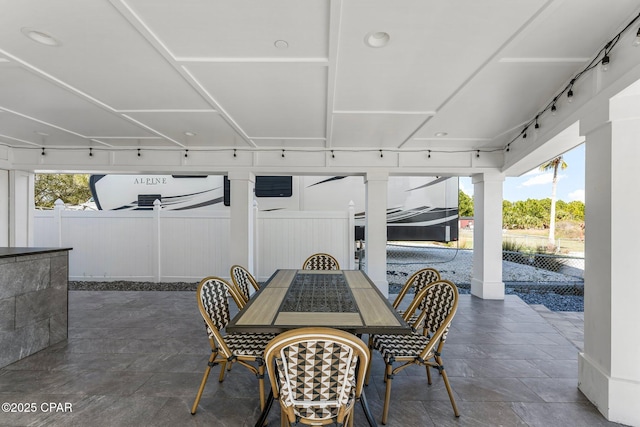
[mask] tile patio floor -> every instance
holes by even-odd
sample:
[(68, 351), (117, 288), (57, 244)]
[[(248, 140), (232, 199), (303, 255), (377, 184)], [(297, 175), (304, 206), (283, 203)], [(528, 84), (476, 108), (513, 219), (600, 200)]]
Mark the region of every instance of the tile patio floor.
[[(197, 311), (195, 292), (125, 291), (69, 291), (69, 339), (0, 370), (0, 402), (35, 403), (38, 408), (36, 413), (0, 413), (0, 426), (240, 426), (252, 426), (259, 414), (257, 380), (244, 368), (236, 365), (222, 384), (217, 381), (218, 366), (213, 370), (196, 415), (189, 414), (210, 351), (202, 322)], [(529, 306), (515, 296), (507, 296), (505, 301), (485, 301), (464, 294), (443, 354), (448, 373), (462, 416), (455, 418), (442, 382), (436, 373), (433, 386), (427, 386), (424, 369), (410, 367), (394, 378), (388, 426), (611, 426), (577, 388), (577, 354), (582, 342), (581, 313), (553, 313), (543, 307)], [(384, 385), (382, 378), (383, 364), (379, 354), (375, 354), (371, 383), (365, 391), (374, 415), (380, 423)], [(47, 413), (40, 410), (42, 402), (71, 403), (72, 413)], [(279, 425), (279, 410), (275, 404), (269, 418), (269, 425)], [(356, 410), (356, 426), (365, 426), (366, 422), (359, 406)]]

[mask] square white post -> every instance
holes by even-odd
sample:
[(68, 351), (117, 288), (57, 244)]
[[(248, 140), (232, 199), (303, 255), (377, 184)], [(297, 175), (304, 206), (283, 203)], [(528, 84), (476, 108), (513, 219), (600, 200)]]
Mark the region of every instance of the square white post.
[(640, 95), (621, 95), (611, 99), (610, 104), (593, 110), (591, 116), (580, 121), (580, 133), (586, 137), (585, 269), (584, 324), (584, 351), (579, 354), (579, 388), (608, 420), (628, 425), (640, 425), (640, 342), (637, 328), (640, 323), (640, 311), (638, 307), (640, 288), (637, 278), (640, 259), (634, 245), (640, 238), (640, 222), (634, 220), (633, 215), (640, 207), (640, 201), (637, 197), (640, 179), (637, 169), (640, 150), (638, 139), (640, 132)]
[(503, 188), (504, 174), (480, 174), (472, 176), (472, 181), (474, 185), (474, 237), (473, 266), (471, 284), (471, 294), (484, 299), (504, 299), (505, 291), (502, 279), (502, 214)]
[[(254, 173), (242, 171), (231, 171), (228, 175), (230, 183), (230, 232), (229, 247), (230, 261), (231, 265), (237, 264), (246, 268), (253, 274), (255, 270), (254, 261), (255, 246), (255, 231), (254, 198), (255, 177)], [(228, 270), (224, 276), (228, 275)]]
[(388, 173), (384, 172), (373, 172), (367, 174), (365, 178), (366, 196), (366, 222), (365, 226), (366, 260), (366, 273), (376, 285), (384, 295), (388, 297), (387, 264), (386, 248), (387, 242), (387, 203)]

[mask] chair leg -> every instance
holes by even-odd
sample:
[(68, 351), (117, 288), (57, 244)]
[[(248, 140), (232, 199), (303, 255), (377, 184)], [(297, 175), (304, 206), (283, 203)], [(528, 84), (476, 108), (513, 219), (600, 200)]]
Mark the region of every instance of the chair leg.
[(430, 371), (430, 367), (429, 365), (425, 365), (426, 369), (426, 372), (428, 381), (428, 385), (430, 385), (432, 384), (432, 380)]
[(442, 360), (440, 357), (436, 357), (436, 361), (440, 367), (439, 371), (442, 377), (446, 388), (456, 417), (460, 416), (453, 394), (453, 392), (448, 379), (446, 372), (442, 366)]
[(265, 387), (264, 383), (265, 365), (261, 363), (258, 367), (259, 390), (260, 403), (260, 407), (261, 411), (263, 411), (265, 407)]
[(217, 354), (218, 353), (212, 352), (208, 362), (207, 368), (206, 368), (198, 391), (190, 414), (194, 415), (196, 413), (198, 405), (205, 387), (212, 365), (213, 367), (213, 362)]
[(227, 361), (221, 361), (220, 364), (221, 365), (219, 377), (219, 382), (223, 382), (226, 370), (227, 365)]
[[(370, 357), (368, 362), (367, 369), (365, 376), (364, 385), (368, 386), (370, 378), (371, 370), (371, 366), (373, 358), (374, 357)], [(372, 346), (373, 344), (372, 335), (369, 335), (368, 343), (368, 347), (371, 354), (372, 352)]]
[(441, 373), (450, 399), (454, 412), (455, 416), (458, 417), (460, 416), (453, 394), (448, 378), (446, 373), (443, 369)]
[(393, 368), (391, 363), (387, 363), (385, 373), (386, 388), (385, 393), (385, 398), (384, 402), (382, 420), (382, 424), (386, 424), (387, 422), (391, 390), (392, 376)]

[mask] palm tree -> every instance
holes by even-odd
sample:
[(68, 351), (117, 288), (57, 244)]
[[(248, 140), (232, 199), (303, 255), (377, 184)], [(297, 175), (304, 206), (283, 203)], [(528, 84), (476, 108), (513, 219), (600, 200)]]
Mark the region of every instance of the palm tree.
[(551, 170), (553, 170), (552, 190), (550, 214), (549, 232), (548, 243), (550, 247), (555, 247), (555, 238), (556, 196), (557, 182), (558, 168), (563, 170), (568, 167), (567, 163), (563, 159), (562, 155), (561, 155), (540, 165), (539, 169), (544, 172)]

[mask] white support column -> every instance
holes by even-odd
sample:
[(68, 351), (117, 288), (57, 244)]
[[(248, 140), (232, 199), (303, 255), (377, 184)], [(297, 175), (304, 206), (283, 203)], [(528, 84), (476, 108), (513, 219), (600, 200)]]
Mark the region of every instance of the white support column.
[(474, 229), (473, 234), (474, 238), (473, 265), (471, 284), (471, 294), (484, 299), (504, 299), (505, 289), (502, 280), (502, 208), (504, 175), (497, 173), (490, 174), (480, 174), (472, 176), (472, 181), (474, 185)]
[(386, 214), (387, 210), (388, 172), (374, 172), (367, 174), (365, 178), (366, 196), (366, 220), (365, 229), (366, 255), (366, 273), (376, 285), (384, 295), (388, 297), (388, 283), (386, 274), (387, 268), (386, 246), (387, 242), (387, 221)]
[(228, 175), (230, 182), (230, 239), (229, 243), (230, 247), (230, 261), (231, 265), (238, 264), (243, 266), (253, 273), (255, 270), (254, 260), (255, 246), (255, 216), (253, 211), (254, 207), (253, 201), (254, 197), (255, 176), (252, 172), (232, 171)]
[(580, 133), (586, 137), (586, 175), (584, 338), (584, 350), (579, 356), (579, 388), (608, 420), (627, 425), (640, 426), (640, 347), (637, 329), (640, 322), (638, 274), (639, 256), (633, 245), (640, 239), (640, 223), (632, 217), (640, 207), (640, 200), (636, 197), (640, 183), (640, 175), (637, 170), (640, 151), (638, 140), (640, 133), (640, 95), (622, 96), (612, 98), (610, 104), (594, 110), (591, 116), (580, 121)]
[(152, 247), (153, 258), (152, 263), (154, 280), (155, 284), (160, 282), (162, 277), (162, 240), (161, 231), (162, 233), (161, 220), (162, 204), (160, 200), (156, 199), (153, 204), (154, 219), (154, 229)]
[(11, 170), (9, 173), (9, 211), (8, 215), (9, 223), (9, 246), (14, 247), (29, 247), (33, 245), (33, 231), (35, 203), (34, 200), (34, 174), (29, 172), (23, 171)]
[(9, 247), (10, 226), (9, 213), (9, 201), (10, 197), (9, 186), (9, 170), (0, 170), (0, 246)]
[(350, 200), (348, 207), (348, 230), (347, 232), (349, 237), (348, 248), (349, 264), (348, 269), (355, 269), (355, 204), (353, 200)]

